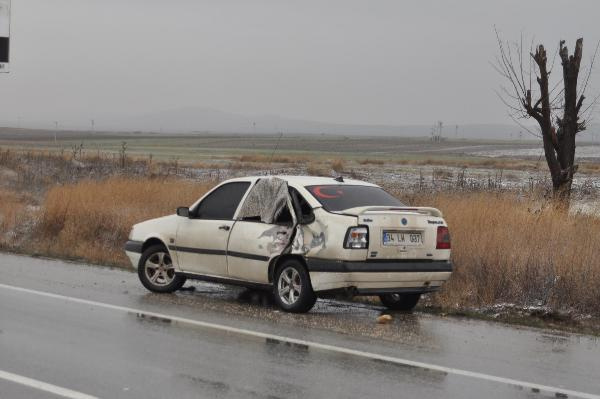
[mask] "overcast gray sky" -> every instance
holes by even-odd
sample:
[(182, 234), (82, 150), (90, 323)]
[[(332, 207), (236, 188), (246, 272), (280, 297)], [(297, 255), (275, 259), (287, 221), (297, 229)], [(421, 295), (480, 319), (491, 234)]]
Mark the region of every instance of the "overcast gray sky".
[[(0, 121), (37, 119), (84, 120), (105, 115), (132, 115), (189, 106), (208, 107), (241, 114), (273, 114), (288, 117), (331, 122), (381, 124), (429, 124), (439, 119), (449, 123), (511, 123), (493, 91), (502, 81), (489, 64), (497, 52), (493, 27), (495, 23), (506, 39), (518, 39), (522, 32), (554, 49), (563, 37), (571, 49), (577, 36), (584, 36), (584, 55), (587, 63), (600, 36), (600, 0), (557, 1), (493, 1), (471, 0), (448, 1), (260, 0), (12, 0), (11, 74), (0, 75)], [(592, 91), (600, 87), (600, 74), (596, 71)]]

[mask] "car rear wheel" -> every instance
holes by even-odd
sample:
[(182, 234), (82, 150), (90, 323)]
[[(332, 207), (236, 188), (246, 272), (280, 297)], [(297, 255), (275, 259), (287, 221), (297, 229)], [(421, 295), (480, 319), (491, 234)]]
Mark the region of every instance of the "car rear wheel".
[(379, 296), (381, 301), (387, 308), (395, 310), (406, 311), (410, 311), (414, 309), (418, 302), (422, 294), (402, 294), (394, 293), (392, 294), (384, 294)]
[(138, 267), (138, 276), (143, 285), (149, 290), (153, 292), (164, 293), (171, 293), (181, 288), (184, 284), (186, 279), (176, 273), (170, 254), (164, 246), (160, 245), (155, 245), (146, 249), (141, 256)]
[(283, 262), (277, 269), (274, 277), (274, 298), (279, 307), (287, 312), (300, 313), (308, 312), (314, 305), (317, 299), (312, 288), (309, 275), (304, 266), (296, 260), (291, 259)]

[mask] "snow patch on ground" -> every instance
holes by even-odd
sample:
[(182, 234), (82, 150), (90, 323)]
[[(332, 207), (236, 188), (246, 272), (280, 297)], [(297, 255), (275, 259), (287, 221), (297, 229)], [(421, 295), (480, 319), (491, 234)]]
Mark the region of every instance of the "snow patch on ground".
[[(544, 153), (542, 148), (526, 148), (524, 149), (503, 149), (472, 152), (470, 155), (495, 158), (506, 157), (543, 157)], [(586, 146), (578, 146), (576, 149), (576, 156), (579, 158), (600, 158), (600, 145), (588, 145)]]

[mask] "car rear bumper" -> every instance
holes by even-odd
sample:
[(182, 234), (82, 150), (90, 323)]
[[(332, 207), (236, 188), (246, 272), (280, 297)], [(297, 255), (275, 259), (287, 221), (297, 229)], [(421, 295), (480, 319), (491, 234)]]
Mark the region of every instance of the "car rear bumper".
[(436, 291), (450, 277), (452, 270), (452, 262), (444, 261), (389, 261), (381, 262), (365, 261), (361, 262), (351, 261), (338, 261), (306, 258), (306, 260), (313, 288), (316, 292), (336, 290), (349, 290), (356, 295), (375, 295), (387, 293), (422, 293)]
[(346, 261), (330, 260), (314, 258), (305, 258), (309, 272), (353, 273), (358, 272), (370, 273), (395, 272), (407, 273), (414, 272), (453, 272), (452, 263), (448, 261), (414, 260), (358, 261)]

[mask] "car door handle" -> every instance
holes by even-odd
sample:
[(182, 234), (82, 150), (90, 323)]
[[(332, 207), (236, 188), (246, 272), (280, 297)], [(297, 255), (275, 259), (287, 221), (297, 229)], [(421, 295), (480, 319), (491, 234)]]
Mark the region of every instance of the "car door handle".
[(220, 231), (221, 230), (228, 231), (230, 230), (230, 226), (226, 225), (223, 225), (219, 226)]

